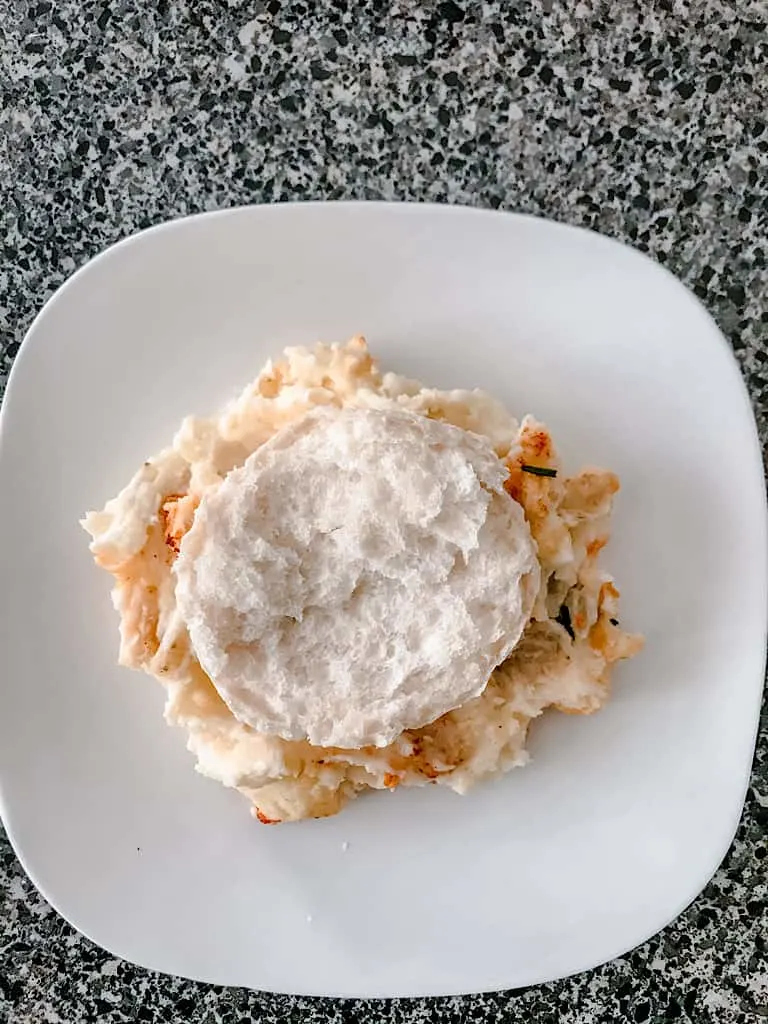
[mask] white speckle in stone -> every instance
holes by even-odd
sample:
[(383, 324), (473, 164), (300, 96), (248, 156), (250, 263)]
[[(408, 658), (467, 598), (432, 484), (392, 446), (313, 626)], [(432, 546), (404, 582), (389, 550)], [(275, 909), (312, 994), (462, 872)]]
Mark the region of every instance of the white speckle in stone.
[(240, 81), (245, 77), (246, 73), (244, 66), (232, 55), (229, 55), (223, 62), (223, 66), (229, 73), (233, 81)]
[(242, 46), (247, 46), (252, 42), (259, 24), (259, 18), (252, 19), (241, 27), (238, 33), (238, 39)]
[(524, 113), (520, 106), (514, 103), (510, 103), (508, 110), (508, 116), (511, 121), (518, 121), (522, 119), (524, 115)]
[(26, 890), (21, 878), (14, 878), (9, 887), (9, 895), (11, 900), (24, 900), (26, 897)]
[(703, 1004), (706, 1008), (714, 1013), (721, 1013), (730, 1012), (735, 1014), (739, 1009), (739, 1002), (737, 997), (730, 993), (726, 992), (722, 990), (712, 990), (704, 993), (702, 1000)]

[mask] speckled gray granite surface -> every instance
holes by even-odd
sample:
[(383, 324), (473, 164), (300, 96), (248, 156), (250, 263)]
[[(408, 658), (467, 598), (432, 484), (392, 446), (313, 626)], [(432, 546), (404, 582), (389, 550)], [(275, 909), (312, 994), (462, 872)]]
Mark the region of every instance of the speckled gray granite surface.
[[(0, 266), (0, 388), (33, 313), (71, 272), (104, 246), (141, 227), (181, 214), (256, 201), (340, 197), (424, 199), (521, 210), (591, 227), (634, 244), (664, 263), (695, 290), (729, 336), (750, 389), (764, 442), (768, 434), (768, 319), (767, 294), (768, 170), (766, 3), (755, 0), (620, 3), (436, 0), (215, 3), (210, 0), (0, 0), (0, 167), (3, 257)], [(768, 901), (766, 890), (768, 803), (768, 724), (764, 717), (753, 778), (739, 834), (723, 867), (699, 899), (677, 922), (629, 956), (580, 977), (519, 992), (444, 1000), (345, 1004), (225, 990), (157, 976), (116, 960), (77, 935), (50, 910), (25, 877), (3, 837), (0, 841), (0, 1021), (16, 1024), (93, 1021), (267, 1022), (302, 1018), (308, 1021), (563, 1022), (673, 1021), (730, 1024), (768, 1019)]]

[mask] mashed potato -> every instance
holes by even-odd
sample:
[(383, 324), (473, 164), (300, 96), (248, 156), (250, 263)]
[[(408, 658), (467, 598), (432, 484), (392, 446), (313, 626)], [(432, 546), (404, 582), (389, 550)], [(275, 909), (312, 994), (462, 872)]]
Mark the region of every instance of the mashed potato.
[[(289, 349), (282, 361), (270, 365), (218, 418), (186, 418), (170, 447), (145, 463), (125, 489), (99, 512), (90, 512), (83, 521), (96, 562), (115, 577), (113, 600), (120, 617), (120, 664), (145, 670), (166, 686), (166, 720), (185, 729), (200, 772), (244, 793), (260, 821), (268, 823), (334, 814), (360, 791), (435, 783), (463, 793), (476, 781), (526, 762), (525, 740), (531, 721), (549, 707), (570, 713), (590, 713), (602, 706), (609, 694), (611, 665), (638, 652), (643, 641), (618, 627), (618, 590), (598, 565), (598, 554), (607, 541), (612, 499), (619, 486), (616, 476), (603, 469), (584, 469), (576, 477), (562, 478), (551, 437), (544, 426), (527, 417), (520, 425), (494, 400), (480, 391), (437, 391), (378, 369), (361, 337), (342, 345), (319, 345), (313, 350)], [(420, 728), (405, 730), (387, 745), (351, 749), (315, 746), (306, 741), (259, 732), (235, 718), (196, 659), (177, 601), (173, 566), (200, 501), (277, 432), (319, 406), (405, 410), (479, 434), (487, 440), (509, 472), (504, 488), (522, 508), (539, 553), (540, 583), (528, 625), (519, 644), (494, 672), (481, 694)]]

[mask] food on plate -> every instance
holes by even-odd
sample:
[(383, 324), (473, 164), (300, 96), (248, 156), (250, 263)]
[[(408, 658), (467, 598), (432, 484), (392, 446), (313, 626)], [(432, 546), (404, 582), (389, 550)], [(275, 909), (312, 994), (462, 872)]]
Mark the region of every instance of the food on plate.
[(123, 492), (83, 520), (96, 562), (114, 576), (113, 600), (120, 617), (120, 664), (145, 670), (166, 686), (166, 720), (185, 729), (200, 772), (244, 793), (262, 823), (332, 815), (360, 791), (435, 783), (463, 792), (475, 782), (525, 763), (529, 724), (548, 707), (575, 714), (596, 711), (608, 697), (612, 664), (637, 653), (643, 642), (618, 625), (618, 590), (598, 565), (619, 480), (607, 470), (588, 469), (564, 478), (548, 429), (528, 416), (519, 424), (491, 397), (479, 391), (438, 391), (379, 369), (361, 337), (344, 344), (288, 350), (216, 418), (184, 420), (171, 446), (145, 462)]
[(453, 426), (404, 409), (330, 408), (325, 405), (277, 432), (201, 502), (175, 562), (176, 601), (199, 663), (238, 720), (260, 732), (323, 747), (386, 747), (405, 731), (432, 721), (483, 692), (491, 673), (515, 648), (529, 619), (540, 578), (535, 547), (520, 506), (506, 495), (504, 465), (483, 439)]

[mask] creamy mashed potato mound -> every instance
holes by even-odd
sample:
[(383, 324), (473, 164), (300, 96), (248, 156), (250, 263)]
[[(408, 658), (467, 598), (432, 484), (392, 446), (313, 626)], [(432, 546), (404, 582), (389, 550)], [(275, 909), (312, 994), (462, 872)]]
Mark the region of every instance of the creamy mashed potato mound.
[[(312, 349), (289, 349), (216, 418), (186, 418), (170, 446), (146, 462), (120, 494), (84, 519), (95, 561), (114, 576), (113, 602), (120, 616), (120, 664), (147, 671), (166, 687), (165, 720), (185, 729), (200, 772), (246, 795), (260, 821), (269, 823), (335, 814), (361, 791), (438, 783), (462, 793), (480, 779), (526, 763), (525, 742), (530, 723), (549, 707), (568, 713), (592, 713), (608, 699), (612, 663), (636, 654), (643, 642), (618, 626), (618, 592), (597, 559), (607, 541), (612, 499), (619, 486), (614, 473), (589, 467), (571, 478), (563, 476), (548, 430), (528, 416), (519, 424), (493, 398), (479, 391), (438, 391), (379, 369), (360, 336), (344, 345), (319, 345)], [(284, 718), (253, 715), (220, 683), (226, 703), (196, 656), (187, 624), (197, 629), (189, 571), (204, 517), (271, 448), (270, 439), (289, 436), (335, 410), (360, 410), (359, 422), (377, 421), (365, 409), (390, 418), (389, 426), (423, 419), (472, 432), (465, 437), (499, 459), (501, 485), (512, 500), (505, 510), (522, 511), (538, 565), (526, 564), (523, 544), (520, 565), (510, 564), (510, 585), (525, 590), (525, 629), (504, 647), (497, 628), (500, 658), (488, 660), (488, 683), (469, 687), (455, 707), (446, 696), (461, 691), (456, 672), (449, 688), (443, 679), (435, 681), (437, 717), (402, 729), (382, 720), (336, 730), (330, 703), (310, 743), (307, 730)], [(290, 678), (285, 677), (279, 693), (291, 695)], [(233, 649), (239, 658), (242, 639), (235, 638)], [(435, 649), (430, 666), (443, 664)], [(430, 715), (429, 699), (417, 714)], [(351, 736), (356, 745), (337, 745)], [(514, 633), (510, 618), (506, 638)]]

